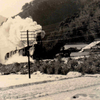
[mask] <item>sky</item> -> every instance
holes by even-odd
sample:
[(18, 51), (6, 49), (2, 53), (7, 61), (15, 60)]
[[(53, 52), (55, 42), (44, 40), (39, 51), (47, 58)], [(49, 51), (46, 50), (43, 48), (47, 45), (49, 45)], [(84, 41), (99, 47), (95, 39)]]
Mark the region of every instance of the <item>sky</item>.
[(31, 2), (29, 1), (34, 1), (32, 0), (0, 0), (0, 15), (1, 15), (7, 18), (11, 17), (17, 14), (21, 11), (22, 6), (26, 3)]

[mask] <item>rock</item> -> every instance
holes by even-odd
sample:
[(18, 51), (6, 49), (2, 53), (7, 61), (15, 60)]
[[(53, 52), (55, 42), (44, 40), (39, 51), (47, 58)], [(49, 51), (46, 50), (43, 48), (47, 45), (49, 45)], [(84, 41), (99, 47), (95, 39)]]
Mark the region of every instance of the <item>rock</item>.
[(18, 75), (21, 75), (21, 72), (17, 72)]
[(78, 77), (82, 76), (82, 74), (78, 72), (70, 71), (71, 72), (67, 73), (67, 77), (73, 77), (71, 78)]
[(33, 75), (41, 75), (43, 74), (39, 71), (35, 72), (34, 71)]
[(27, 66), (28, 65), (24, 65), (23, 68), (26, 68)]
[(2, 71), (0, 74), (1, 75), (2, 75)]

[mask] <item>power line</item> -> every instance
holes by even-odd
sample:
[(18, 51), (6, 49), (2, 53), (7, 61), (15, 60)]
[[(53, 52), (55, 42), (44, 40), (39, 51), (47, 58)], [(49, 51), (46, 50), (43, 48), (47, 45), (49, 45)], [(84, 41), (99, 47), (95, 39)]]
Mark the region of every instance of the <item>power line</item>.
[[(89, 36), (91, 36), (92, 34), (88, 34), (88, 35), (77, 36), (64, 39), (63, 37), (63, 39), (59, 39), (47, 40), (42, 40), (42, 42), (46, 43), (46, 42), (59, 41), (65, 40), (69, 40), (82, 37)], [(64, 34), (55, 35), (54, 37), (58, 36), (69, 35), (66, 33), (62, 33)], [(10, 40), (9, 39), (10, 42), (17, 46), (17, 44), (16, 44)], [(35, 37), (36, 33), (35, 35), (34, 33), (32, 38), (36, 38), (36, 35)], [(26, 44), (21, 40), (21, 41), (23, 44), (24, 45)], [(34, 30), (36, 31), (31, 31), (29, 32), (34, 32), (39, 30)], [(99, 33), (96, 33), (94, 34), (93, 35), (97, 35)], [(23, 32), (27, 32), (25, 31), (20, 31)], [(30, 41), (34, 41), (36, 40), (32, 40)], [(24, 35), (24, 34), (23, 33), (23, 35)], [(19, 38), (19, 40), (20, 40), (20, 39)]]
[[(91, 36), (92, 34), (87, 34), (89, 35), (84, 35), (80, 36), (72, 37), (64, 39), (63, 37), (63, 39), (59, 39), (47, 40), (43, 40), (41, 41), (45, 43), (48, 42), (57, 41), (61, 40), (59, 41), (64, 40), (68, 40), (77, 38), (87, 36)], [(56, 35), (53, 37), (58, 36), (63, 35), (61, 36), (66, 35), (67, 35), (67, 33), (63, 33), (63, 34)], [(16, 44), (10, 40), (9, 41), (15, 45), (18, 45)], [(25, 44), (22, 40), (20, 41), (24, 44), (23, 45)], [(95, 34), (92, 35), (96, 35), (99, 33), (95, 33)], [(20, 32), (24, 32), (26, 31), (22, 31)], [(34, 38), (36, 38), (35, 35)], [(29, 31), (32, 32), (34, 31)], [(31, 40), (34, 41), (36, 40)]]
[[(92, 34), (88, 34), (90, 35), (85, 35), (73, 37), (64, 39), (59, 39), (49, 40), (45, 40), (41, 42), (50, 42), (60, 40), (68, 40), (81, 37), (87, 36), (91, 36)], [(95, 34), (92, 35), (95, 35), (99, 33), (97, 33)], [(66, 33), (65, 35), (67, 35)], [(58, 36), (59, 36), (59, 35), (58, 34)]]

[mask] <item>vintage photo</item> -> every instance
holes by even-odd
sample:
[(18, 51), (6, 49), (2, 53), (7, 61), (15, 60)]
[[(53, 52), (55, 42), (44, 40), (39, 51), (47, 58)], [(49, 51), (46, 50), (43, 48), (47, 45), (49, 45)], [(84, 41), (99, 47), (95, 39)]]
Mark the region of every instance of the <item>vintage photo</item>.
[(0, 100), (100, 100), (100, 0), (0, 0)]

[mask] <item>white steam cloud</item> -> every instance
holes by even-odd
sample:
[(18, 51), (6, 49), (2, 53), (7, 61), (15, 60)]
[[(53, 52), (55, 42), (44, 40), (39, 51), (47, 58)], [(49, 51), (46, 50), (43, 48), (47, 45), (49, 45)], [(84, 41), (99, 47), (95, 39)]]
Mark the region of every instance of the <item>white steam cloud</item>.
[[(30, 30), (28, 31), (42, 30), (42, 27), (39, 25), (38, 25), (36, 21), (34, 21), (30, 18), (22, 19), (22, 18), (18, 16), (14, 18), (15, 19), (10, 18), (4, 23), (2, 24), (4, 25), (0, 26), (0, 63), (4, 63), (5, 61), (5, 54), (10, 51), (13, 50), (15, 50), (17, 46), (18, 49), (24, 47), (25, 47), (26, 44), (22, 44), (21, 39), (21, 33), (22, 35), (21, 31), (25, 31)], [(36, 34), (36, 32), (32, 33), (35, 34)]]

